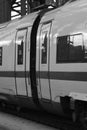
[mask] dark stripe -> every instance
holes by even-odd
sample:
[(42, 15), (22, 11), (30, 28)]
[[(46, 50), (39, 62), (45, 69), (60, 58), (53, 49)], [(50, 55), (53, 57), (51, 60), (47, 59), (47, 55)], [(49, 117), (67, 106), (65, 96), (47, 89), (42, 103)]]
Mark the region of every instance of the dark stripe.
[(12, 71), (0, 71), (0, 77), (15, 77), (15, 73)]
[(60, 80), (67, 80), (80, 81), (87, 81), (87, 72), (51, 72), (50, 74), (50, 78), (52, 79), (56, 79), (55, 80), (57, 79)]
[(30, 76), (30, 72), (26, 72), (20, 71), (22, 72), (18, 71), (15, 73), (15, 76), (20, 78), (29, 77)]
[(0, 71), (0, 77), (15, 77), (20, 78), (29, 77), (30, 73), (28, 72), (24, 73), (26, 72), (20, 71), (15, 72), (13, 71)]
[(49, 75), (48, 72), (40, 72), (40, 78), (48, 79), (46, 78), (48, 78), (48, 74), (50, 79), (59, 80), (66, 80), (79, 81), (87, 81), (87, 72), (49, 72)]
[[(87, 72), (49, 72), (49, 75), (48, 72), (44, 71), (45, 72), (37, 72), (37, 78), (41, 77), (39, 78), (43, 79), (41, 78), (46, 79), (48, 79), (48, 76), (50, 79), (57, 80), (64, 80), (79, 81), (87, 81)], [(26, 73), (22, 71), (15, 72), (11, 71), (1, 71), (0, 73), (0, 77), (15, 77), (16, 76), (18, 78), (24, 78), (25, 76), (28, 77), (30, 76), (30, 72), (26, 72)]]

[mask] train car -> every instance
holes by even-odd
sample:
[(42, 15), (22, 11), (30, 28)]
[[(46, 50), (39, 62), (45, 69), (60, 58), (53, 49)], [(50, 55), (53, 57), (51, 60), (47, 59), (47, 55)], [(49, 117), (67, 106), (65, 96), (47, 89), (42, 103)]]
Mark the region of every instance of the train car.
[(87, 116), (87, 14), (86, 16), (87, 10), (87, 4), (86, 0), (72, 0), (60, 8), (50, 9), (45, 9), (37, 11), (26, 16), (22, 18), (11, 21), (0, 25), (0, 103), (10, 103), (20, 107), (27, 107), (33, 109), (42, 110), (42, 109), (52, 113), (58, 114), (66, 116), (71, 116), (75, 122), (79, 118), (87, 129), (87, 122), (86, 124)]

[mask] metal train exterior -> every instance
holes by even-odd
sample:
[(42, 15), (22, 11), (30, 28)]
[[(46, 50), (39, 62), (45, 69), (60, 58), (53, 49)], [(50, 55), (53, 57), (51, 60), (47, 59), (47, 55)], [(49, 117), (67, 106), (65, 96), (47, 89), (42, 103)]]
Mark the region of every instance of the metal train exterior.
[(43, 109), (49, 111), (53, 113), (58, 113), (62, 115), (64, 114), (67, 115), (71, 113), (74, 117), (82, 113), (86, 113), (87, 109), (87, 0), (78, 0), (77, 1), (69, 3), (62, 7), (51, 10), (47, 9), (48, 10), (39, 11), (30, 14), (22, 18), (11, 21), (0, 25), (0, 102), (8, 102), (14, 104), (18, 106), (24, 106), (28, 107), (32, 109)]

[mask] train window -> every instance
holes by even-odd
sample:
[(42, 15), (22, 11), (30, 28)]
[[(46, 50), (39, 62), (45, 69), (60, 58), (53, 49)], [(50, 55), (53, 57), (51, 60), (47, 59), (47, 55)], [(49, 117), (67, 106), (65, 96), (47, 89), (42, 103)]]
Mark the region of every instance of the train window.
[(73, 61), (77, 62), (81, 62), (83, 59), (83, 39), (81, 34), (77, 35), (70, 36), (69, 49), (69, 60), (75, 62)]
[(0, 47), (0, 65), (2, 65), (2, 47)]
[(84, 34), (84, 61), (87, 61), (87, 34)]
[(57, 63), (62, 62), (67, 62), (69, 59), (69, 45), (67, 41), (68, 41), (68, 36), (61, 36), (63, 37), (58, 37), (57, 40), (57, 57), (56, 61)]
[(18, 51), (17, 55), (18, 53), (18, 57), (17, 61), (18, 65), (24, 64), (23, 63), (23, 52), (24, 40), (23, 42), (24, 37), (23, 36), (19, 36), (21, 37), (18, 37), (18, 39), (20, 42), (18, 45)]
[(83, 59), (84, 54), (83, 51), (83, 38), (82, 34), (76, 34), (78, 35), (74, 34), (76, 35), (66, 36), (62, 36), (57, 38), (57, 54), (56, 58), (57, 56), (56, 63), (65, 62), (81, 62)]
[(43, 32), (42, 39), (42, 55), (41, 62), (42, 64), (46, 64), (47, 62), (47, 32)]
[(23, 65), (25, 61), (25, 53), (26, 39), (27, 33), (27, 29), (21, 29), (23, 30), (19, 30), (17, 33), (16, 40), (16, 50), (17, 48), (16, 55), (16, 61), (17, 59), (16, 63), (19, 65)]

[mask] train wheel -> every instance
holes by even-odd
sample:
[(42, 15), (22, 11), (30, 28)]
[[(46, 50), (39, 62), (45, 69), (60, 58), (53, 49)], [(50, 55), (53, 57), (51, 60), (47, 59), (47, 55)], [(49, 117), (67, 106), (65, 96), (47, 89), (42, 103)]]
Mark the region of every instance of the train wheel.
[(85, 130), (87, 130), (87, 112), (83, 111), (80, 113), (80, 121), (84, 129)]

